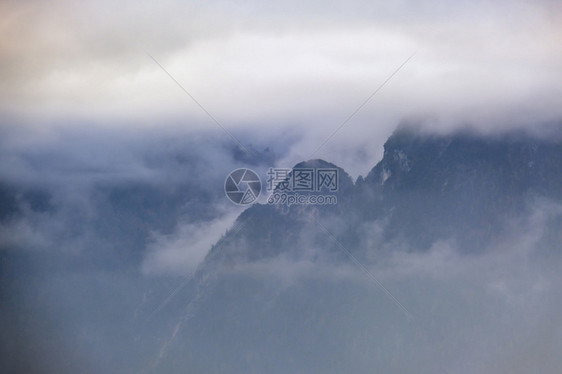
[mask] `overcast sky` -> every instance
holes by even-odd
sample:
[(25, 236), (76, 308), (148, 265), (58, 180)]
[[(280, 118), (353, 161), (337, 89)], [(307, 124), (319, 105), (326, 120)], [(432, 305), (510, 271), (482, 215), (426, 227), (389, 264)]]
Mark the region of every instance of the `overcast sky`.
[[(68, 254), (81, 254), (87, 266), (137, 265), (146, 276), (190, 274), (240, 213), (224, 197), (224, 180), (231, 170), (240, 167), (292, 166), (303, 160), (321, 157), (344, 168), (353, 177), (367, 174), (381, 158), (383, 144), (400, 122), (414, 122), (431, 131), (449, 131), (468, 126), (489, 133), (511, 129), (562, 129), (562, 0), (439, 1), (393, 0), (188, 1), (172, 0), (0, 0), (0, 190), (7, 202), (13, 193), (19, 213), (0, 225), (0, 248), (55, 254), (37, 269), (51, 269), (51, 260), (65, 268)], [(438, 242), (426, 253), (395, 253), (372, 270), (432, 333), (412, 335), (410, 366), (424, 361), (456, 373), (495, 372), (559, 373), (562, 344), (559, 258), (541, 251), (551, 221), (560, 222), (561, 205), (540, 201), (526, 220), (516, 221), (495, 243), (498, 249), (478, 258), (458, 256), (454, 243)], [(48, 271), (47, 279), (28, 275), (18, 260), (1, 264), (17, 281), (0, 285), (0, 293), (12, 295), (0, 309), (0, 326), (9, 326), (0, 343), (28, 361), (42, 365), (40, 351), (49, 361), (74, 362), (78, 350), (102, 368), (115, 358), (128, 363), (114, 347), (136, 350), (126, 334), (160, 339), (144, 321), (139, 332), (131, 327), (127, 306), (146, 287), (126, 272), (68, 275)], [(247, 270), (288, 279), (316, 274), (308, 263), (276, 262)], [(164, 287), (168, 291), (149, 296), (167, 308), (180, 299), (178, 284)], [(228, 131), (258, 152), (269, 145), (272, 151), (258, 153), (257, 160), (239, 155)], [(382, 334), (387, 359), (395, 362), (398, 333)], [(365, 222), (365, 235), (357, 240), (375, 243), (382, 231), (377, 222)], [(356, 267), (321, 270), (332, 278), (349, 274), (366, 279)], [(148, 317), (172, 327), (174, 320), (164, 320), (166, 310), (157, 306)], [(358, 336), (380, 337), (371, 333), (372, 314), (365, 313), (365, 327)], [(374, 321), (392, 328), (396, 310)], [(381, 292), (378, 305), (394, 308)], [(357, 332), (344, 324), (331, 331)], [(357, 347), (355, 335), (343, 347)], [(267, 300), (283, 294), (268, 291)], [(220, 329), (213, 329), (208, 336), (220, 336)], [(282, 317), (272, 327), (292, 320)]]
[[(148, 55), (159, 61), (225, 128), (235, 132), (241, 129), (272, 132), (291, 126), (303, 133), (287, 161), (294, 162), (313, 156), (326, 157), (336, 154), (347, 169), (360, 157), (369, 165), (350, 173), (365, 172), (379, 159), (383, 142), (401, 120), (421, 120), (432, 129), (450, 129), (469, 124), (486, 131), (556, 122), (562, 117), (562, 5), (555, 1), (457, 1), (453, 3), (405, 1), (291, 1), (280, 3), (249, 1), (234, 3), (226, 1), (196, 2), (165, 0), (157, 2), (139, 1), (4, 1), (0, 3), (0, 107), (3, 125), (27, 126), (36, 132), (55, 125), (128, 127), (137, 128), (177, 125), (195, 130), (217, 126)], [(416, 53), (317, 155), (308, 155), (351, 115), (397, 68)]]

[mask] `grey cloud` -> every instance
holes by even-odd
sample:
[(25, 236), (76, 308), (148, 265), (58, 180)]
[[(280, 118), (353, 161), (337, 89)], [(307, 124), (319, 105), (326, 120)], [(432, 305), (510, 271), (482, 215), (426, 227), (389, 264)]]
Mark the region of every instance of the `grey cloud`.
[[(235, 168), (248, 166), (261, 170), (273, 165), (277, 157), (285, 152), (287, 145), (282, 136), (268, 142), (268, 135), (252, 134), (238, 134), (252, 153), (246, 156), (231, 140), (209, 132), (194, 133), (174, 127), (140, 131), (134, 134), (121, 130), (92, 128), (85, 130), (61, 128), (40, 134), (5, 127), (0, 154), (0, 198), (3, 208), (0, 226), (3, 248), (24, 248), (67, 253), (102, 252), (119, 257), (128, 252), (136, 252), (137, 261), (141, 261), (148, 244), (154, 239), (166, 248), (175, 242), (163, 240), (177, 230), (181, 238), (190, 235), (186, 228), (205, 222), (209, 225), (215, 220), (223, 219), (231, 207), (224, 194), (224, 178)], [(199, 238), (210, 246), (211, 241), (226, 230), (225, 224), (219, 224), (216, 229)], [(265, 151), (261, 144), (267, 144), (271, 150)]]

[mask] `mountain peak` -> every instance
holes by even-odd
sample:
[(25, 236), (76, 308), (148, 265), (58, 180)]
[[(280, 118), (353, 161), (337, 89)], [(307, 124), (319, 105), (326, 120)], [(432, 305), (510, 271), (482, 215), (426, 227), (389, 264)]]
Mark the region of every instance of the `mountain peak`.
[(341, 169), (341, 168), (334, 164), (329, 162), (322, 159), (311, 159), (307, 161), (302, 161), (298, 163), (293, 167), (295, 168), (336, 168)]

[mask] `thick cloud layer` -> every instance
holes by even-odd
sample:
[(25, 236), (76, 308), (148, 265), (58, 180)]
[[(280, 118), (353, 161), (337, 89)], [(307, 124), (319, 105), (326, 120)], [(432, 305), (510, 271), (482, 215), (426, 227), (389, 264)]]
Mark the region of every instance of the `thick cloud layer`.
[(355, 162), (345, 149), (362, 145), (366, 134), (379, 149), (366, 156), (371, 165), (380, 157), (380, 147), (397, 122), (405, 118), (424, 119), (427, 126), (440, 131), (468, 124), (489, 131), (517, 126), (535, 126), (560, 120), (561, 75), (560, 4), (548, 1), (427, 3), (347, 2), (292, 2), (280, 4), (246, 2), (235, 6), (225, 2), (187, 3), (170, 0), (161, 2), (128, 2), (117, 5), (110, 2), (3, 2), (2, 7), (2, 67), (1, 110), (7, 117), (40, 126), (66, 119), (116, 126), (158, 126), (164, 122), (189, 119), (189, 128), (214, 126), (213, 122), (190, 100), (148, 55), (154, 56), (224, 127), (249, 129), (299, 126), (307, 130), (290, 163), (307, 158), (307, 151), (320, 145), (408, 56), (417, 53), (323, 150), (328, 154), (341, 154), (343, 164)]

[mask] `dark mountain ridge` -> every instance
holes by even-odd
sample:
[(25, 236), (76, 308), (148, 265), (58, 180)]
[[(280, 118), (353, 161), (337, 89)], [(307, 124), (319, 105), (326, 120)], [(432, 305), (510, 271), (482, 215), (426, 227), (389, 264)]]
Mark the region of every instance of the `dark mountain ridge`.
[[(385, 142), (383, 159), (364, 177), (359, 177), (355, 184), (343, 169), (323, 160), (311, 160), (297, 164), (295, 168), (333, 167), (339, 169), (340, 181), (337, 205), (272, 206), (255, 204), (239, 217), (233, 230), (226, 234), (210, 253), (209, 259), (240, 257), (251, 261), (272, 257), (288, 252), (299, 252), (303, 237), (325, 236), (313, 221), (320, 220), (348, 248), (362, 258), (370, 257), (390, 244), (398, 242), (408, 250), (428, 250), (437, 240), (452, 240), (462, 252), (477, 253), (484, 251), (491, 241), (505, 229), (506, 222), (512, 217), (524, 214), (534, 199), (541, 198), (562, 201), (562, 142), (520, 133), (510, 133), (493, 137), (464, 132), (447, 135), (424, 134), (414, 129), (401, 127)], [(367, 222), (377, 223), (385, 227), (376, 246), (362, 243), (360, 229)]]
[[(342, 186), (337, 192), (338, 202), (334, 205), (296, 205), (285, 207), (257, 203), (240, 214), (235, 224), (213, 247), (186, 290), (187, 306), (153, 366), (156, 372), (180, 372), (186, 368), (208, 372), (334, 373), (411, 372), (461, 372), (469, 365), (476, 372), (503, 372), (487, 369), (485, 361), (473, 357), (499, 357), (509, 363), (512, 341), (527, 341), (514, 334), (531, 313), (528, 309), (515, 318), (513, 299), (503, 298), (507, 279), (504, 274), (517, 273), (516, 293), (533, 285), (528, 279), (529, 259), (524, 257), (523, 273), (515, 259), (520, 258), (515, 247), (510, 262), (495, 262), (490, 253), (504, 235), (512, 245), (525, 236), (530, 227), (514, 227), (514, 222), (534, 221), (536, 206), (559, 206), (562, 201), (562, 143), (520, 134), (490, 137), (473, 134), (428, 135), (401, 127), (386, 141), (383, 159), (365, 176), (354, 183), (340, 167)], [(562, 213), (538, 222), (539, 234), (524, 245), (538, 247), (534, 253), (546, 256), (559, 251), (562, 240)], [(323, 160), (311, 160), (297, 164), (295, 168), (338, 167)], [(452, 251), (434, 252), (440, 242), (448, 242)], [(558, 264), (557, 255), (545, 262)], [(543, 277), (548, 266), (536, 271)], [(475, 347), (483, 347), (483, 354), (475, 353)]]

